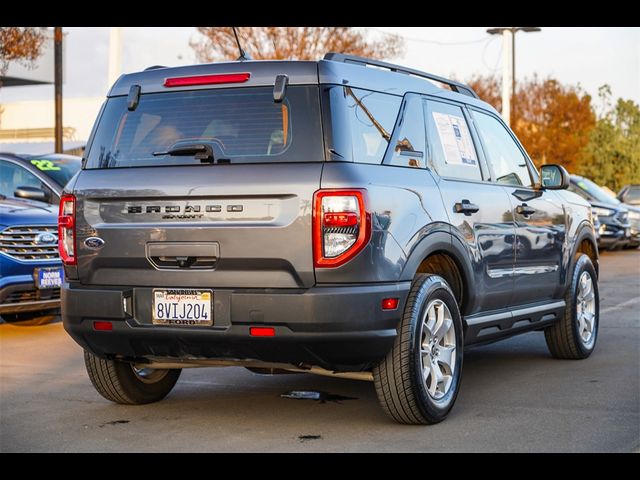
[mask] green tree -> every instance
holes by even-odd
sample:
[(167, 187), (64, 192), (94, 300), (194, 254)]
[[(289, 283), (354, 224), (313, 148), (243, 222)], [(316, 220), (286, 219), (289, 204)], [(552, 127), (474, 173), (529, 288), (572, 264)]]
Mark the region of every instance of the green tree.
[(640, 183), (640, 106), (633, 101), (620, 98), (613, 105), (611, 99), (611, 91), (609, 85), (605, 85), (599, 89), (599, 96), (602, 106), (595, 127), (591, 133), (589, 141), (582, 153), (583, 159), (576, 172), (583, 175), (601, 185), (605, 185), (617, 192), (624, 184), (633, 183)]
[[(553, 78), (542, 79), (536, 76), (518, 82), (512, 106), (512, 128), (537, 166), (548, 163), (558, 163), (563, 165), (571, 172), (575, 172), (583, 160), (582, 151), (589, 142), (591, 132), (595, 125), (595, 116), (591, 102), (591, 97), (578, 86), (566, 85)], [(474, 76), (468, 82), (481, 98), (491, 104), (500, 112), (501, 106), (501, 82), (494, 77)]]

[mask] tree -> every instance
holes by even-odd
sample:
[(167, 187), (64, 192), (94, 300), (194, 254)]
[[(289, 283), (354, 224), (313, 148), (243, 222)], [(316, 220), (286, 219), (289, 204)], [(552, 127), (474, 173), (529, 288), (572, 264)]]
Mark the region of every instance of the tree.
[(40, 55), (45, 38), (45, 29), (41, 27), (0, 27), (0, 75), (4, 75), (10, 61), (18, 61), (26, 65), (32, 64)]
[(576, 172), (592, 179), (597, 184), (605, 185), (617, 192), (624, 184), (633, 183), (640, 183), (640, 106), (631, 100), (618, 99), (616, 103), (612, 105), (611, 98), (611, 90), (607, 84), (599, 89), (599, 96), (602, 106), (600, 114), (595, 127), (591, 133), (589, 141), (583, 153), (584, 159)]
[[(552, 78), (542, 79), (535, 77), (519, 82), (513, 101), (512, 128), (537, 166), (547, 163), (560, 163), (571, 172), (576, 171), (583, 158), (583, 151), (589, 141), (591, 132), (595, 125), (595, 116), (591, 103), (591, 97), (579, 87), (564, 85)], [(475, 76), (468, 83), (474, 88), (481, 98), (494, 106), (497, 110), (501, 110), (501, 86), (499, 81), (492, 77), (481, 77)]]
[[(236, 27), (242, 48), (255, 59), (271, 60), (276, 59), (307, 60), (316, 60), (331, 51), (376, 58), (389, 58), (401, 55), (403, 48), (403, 43), (399, 36), (391, 36), (379, 41), (368, 41), (362, 33), (352, 27)], [(209, 62), (217, 60), (237, 59), (239, 54), (232, 27), (197, 27), (198, 31), (204, 38), (190, 43), (200, 61)]]

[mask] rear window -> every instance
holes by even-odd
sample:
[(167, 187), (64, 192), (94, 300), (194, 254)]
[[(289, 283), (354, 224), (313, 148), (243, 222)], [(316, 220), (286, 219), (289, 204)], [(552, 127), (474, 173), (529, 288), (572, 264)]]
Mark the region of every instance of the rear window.
[(78, 157), (35, 157), (30, 159), (30, 163), (56, 182), (60, 186), (64, 187), (73, 176), (81, 167), (81, 159)]
[(193, 155), (173, 156), (163, 152), (190, 143), (202, 143), (211, 145), (216, 160), (222, 158), (231, 163), (298, 162), (314, 162), (324, 160), (318, 88), (313, 86), (290, 86), (282, 103), (273, 102), (273, 87), (261, 87), (188, 91), (147, 94), (142, 95), (135, 111), (127, 111), (127, 97), (113, 97), (108, 100), (88, 153), (86, 169), (168, 165), (201, 164)]

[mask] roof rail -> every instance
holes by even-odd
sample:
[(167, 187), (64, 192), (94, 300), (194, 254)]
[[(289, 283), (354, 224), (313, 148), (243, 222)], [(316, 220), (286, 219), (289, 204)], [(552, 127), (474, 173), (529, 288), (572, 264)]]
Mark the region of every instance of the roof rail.
[(359, 64), (364, 66), (369, 65), (386, 69), (391, 71), (415, 76), (438, 82), (449, 86), (454, 91), (475, 98), (479, 98), (473, 89), (468, 85), (452, 80), (432, 74), (389, 63), (357, 56), (339, 53), (331, 52), (325, 55), (323, 59), (331, 61)]
[(146, 71), (158, 69), (163, 68), (168, 68), (167, 66), (161, 65), (155, 65), (148, 67), (143, 70)]

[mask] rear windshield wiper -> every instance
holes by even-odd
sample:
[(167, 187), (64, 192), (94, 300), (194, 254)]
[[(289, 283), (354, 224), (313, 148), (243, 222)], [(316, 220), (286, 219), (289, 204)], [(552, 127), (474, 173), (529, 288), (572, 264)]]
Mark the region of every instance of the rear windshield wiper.
[(203, 162), (214, 162), (214, 154), (211, 145), (203, 144), (183, 144), (178, 146), (175, 146), (166, 151), (157, 152), (153, 152), (153, 156), (161, 156), (165, 155), (174, 156), (193, 156)]

